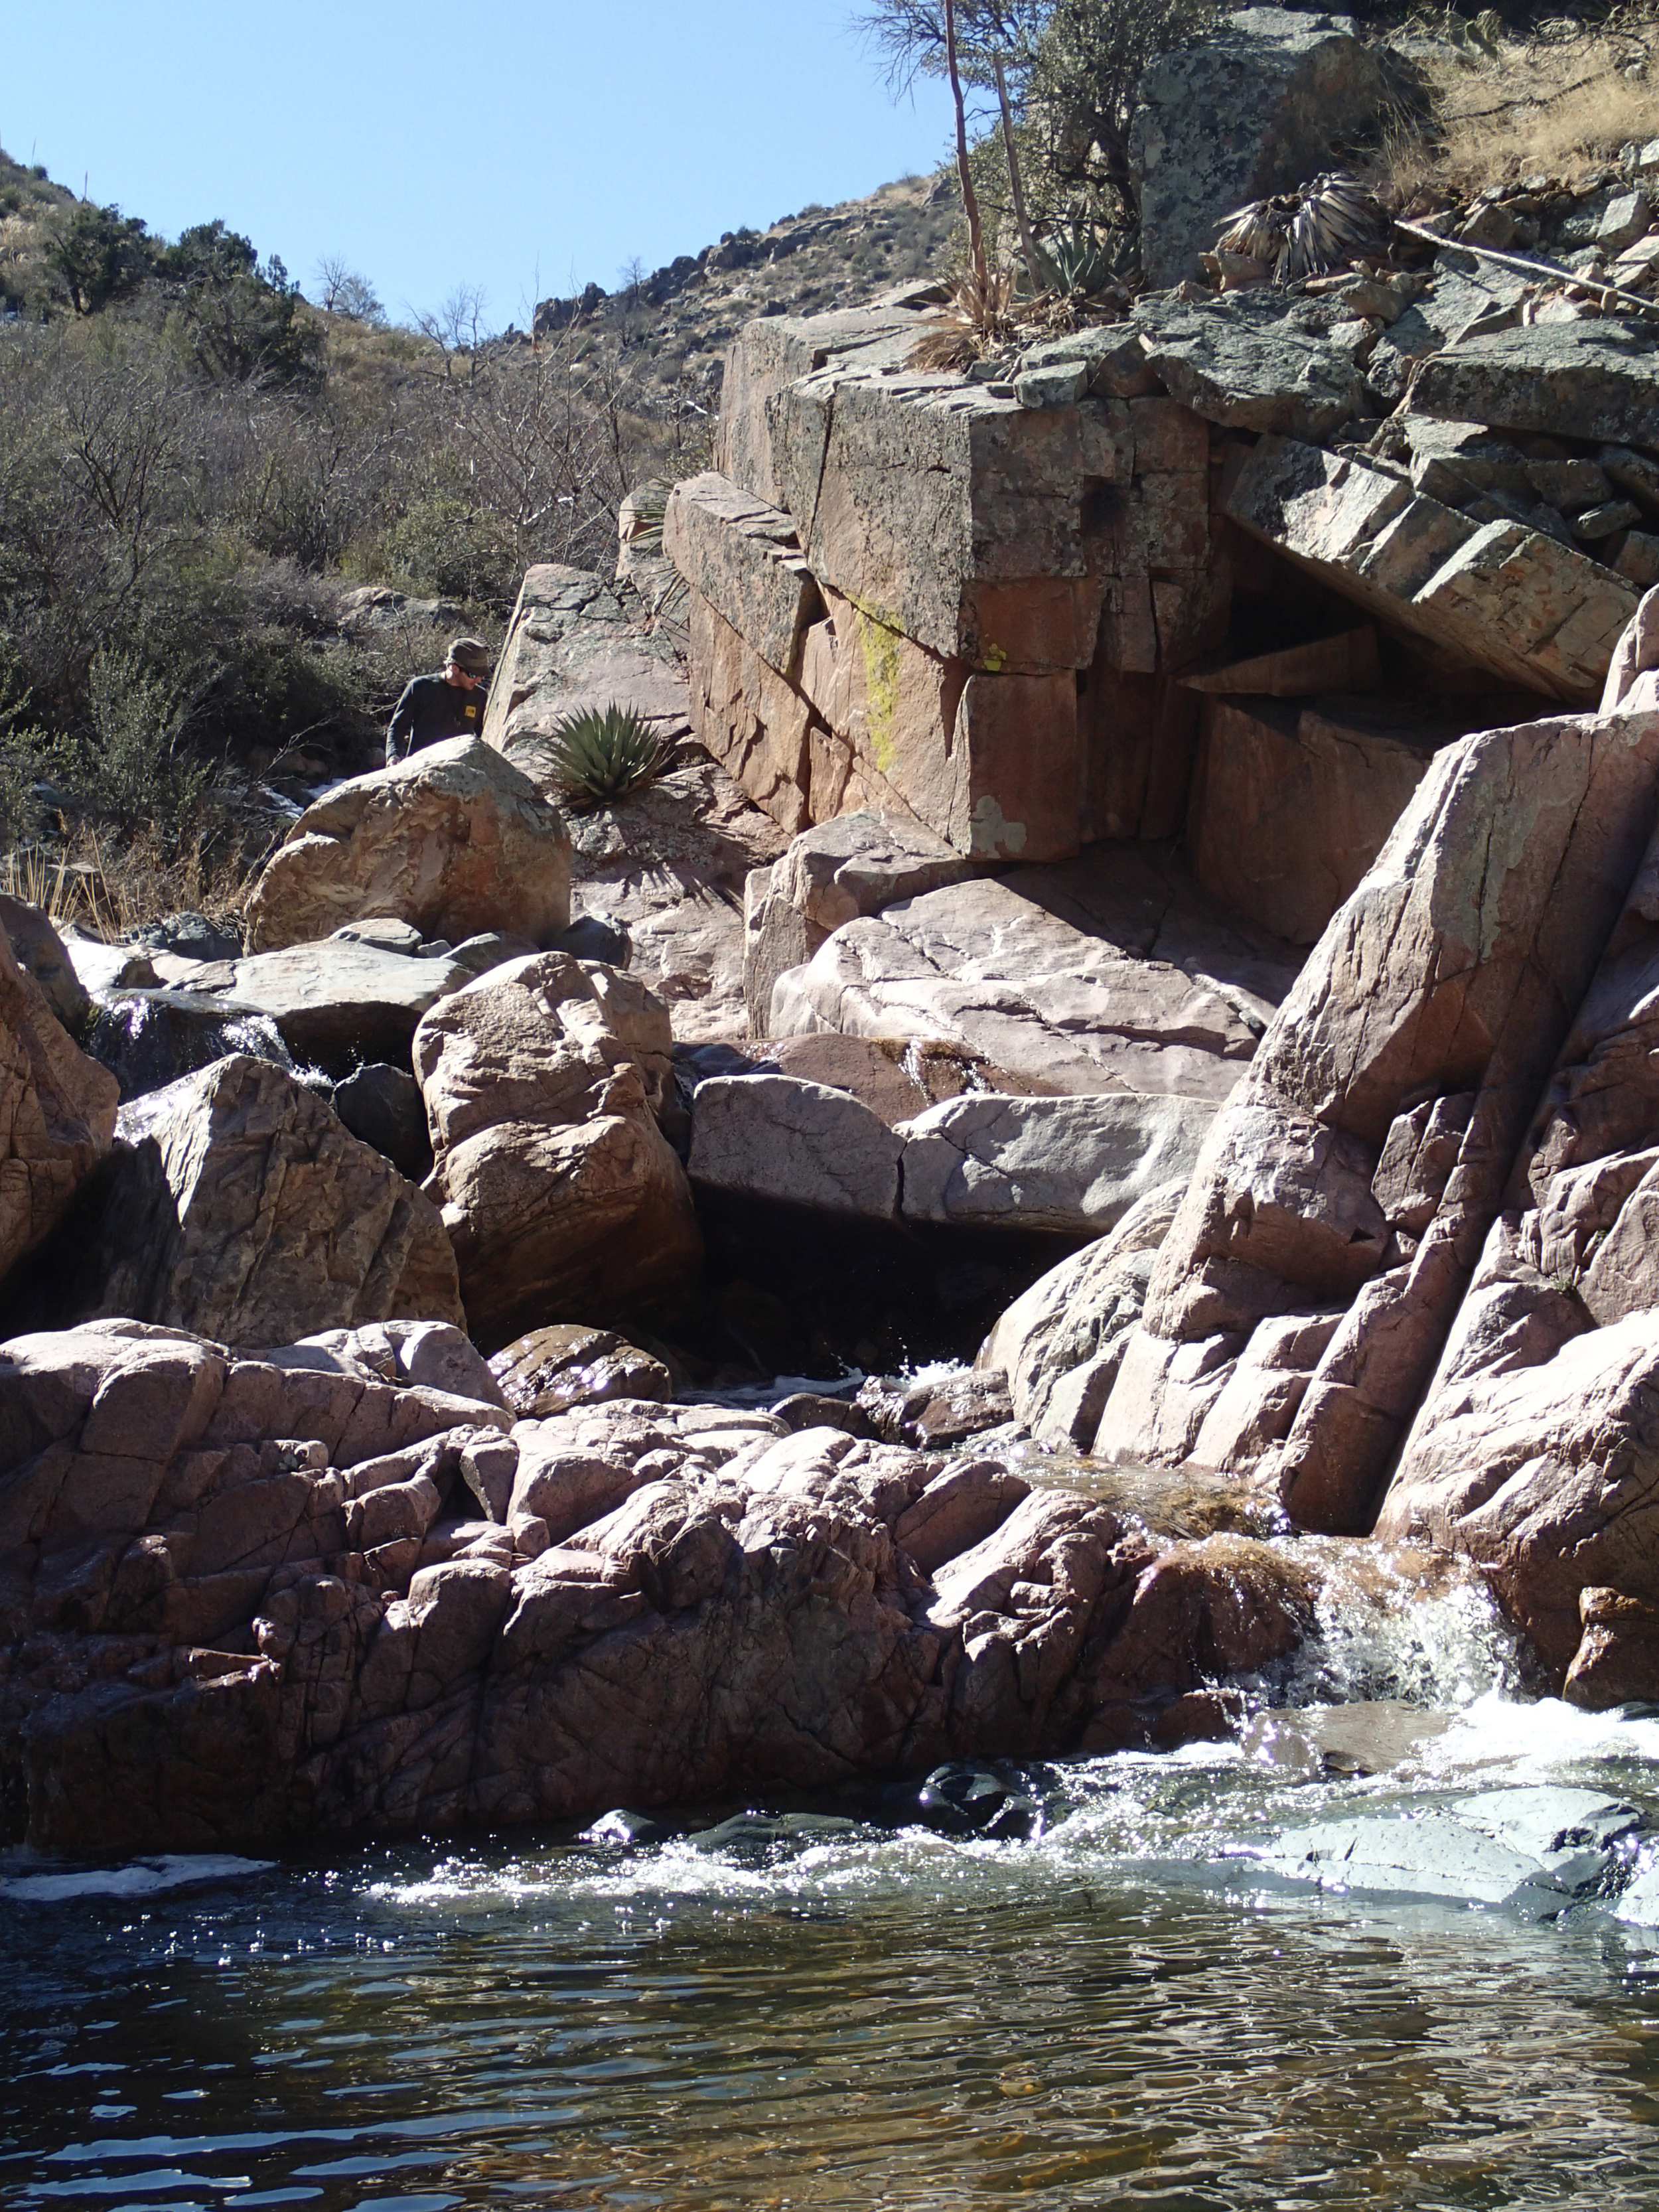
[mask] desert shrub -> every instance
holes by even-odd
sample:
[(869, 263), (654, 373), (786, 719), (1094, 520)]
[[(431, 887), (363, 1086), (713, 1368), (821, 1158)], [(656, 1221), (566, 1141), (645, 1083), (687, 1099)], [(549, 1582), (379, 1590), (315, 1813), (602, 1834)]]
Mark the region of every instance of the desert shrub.
[(652, 781), (666, 766), (673, 747), (652, 724), (631, 710), (611, 705), (603, 709), (591, 708), (562, 718), (550, 731), (544, 750), (550, 778), (568, 803), (579, 807), (606, 805)]
[(178, 342), (197, 369), (210, 380), (260, 380), (276, 385), (314, 389), (322, 381), (325, 336), (276, 257), (261, 265), (252, 243), (216, 221), (191, 228), (155, 256), (155, 273), (172, 305), (168, 320)]
[(54, 772), (77, 810), (127, 833), (148, 827), (167, 854), (175, 853), (199, 821), (212, 770), (194, 754), (185, 735), (190, 704), (164, 678), (149, 672), (136, 654), (104, 647), (95, 655), (88, 674), (88, 726), (58, 741), (46, 756), (47, 773)]
[(481, 512), (477, 503), (447, 493), (436, 492), (417, 498), (375, 539), (365, 574), (409, 586), (416, 591), (461, 600), (509, 601), (516, 591), (520, 572), (515, 561), (498, 540), (491, 517)]
[(154, 270), (155, 250), (141, 220), (124, 217), (116, 204), (100, 208), (84, 203), (76, 206), (47, 247), (45, 258), (49, 267), (63, 280), (76, 314), (93, 314), (115, 300), (131, 295)]

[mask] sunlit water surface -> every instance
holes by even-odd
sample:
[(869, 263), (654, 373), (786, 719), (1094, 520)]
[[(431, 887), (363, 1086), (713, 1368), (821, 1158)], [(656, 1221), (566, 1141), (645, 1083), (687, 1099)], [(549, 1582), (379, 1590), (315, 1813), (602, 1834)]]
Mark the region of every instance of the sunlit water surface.
[(1613, 1899), (1532, 1925), (1499, 1907), (1316, 1893), (1266, 1870), (1257, 1855), (1279, 1826), (1410, 1790), (1561, 1781), (1601, 1790), (1659, 1818), (1659, 1721), (1635, 1713), (1593, 1718), (1509, 1697), (1498, 1639), (1463, 1600), (1423, 1607), (1380, 1657), (1372, 1630), (1316, 1656), (1291, 1694), (1404, 1692), (1451, 1716), (1389, 1776), (1300, 1779), (1225, 1746), (1086, 1762), (1066, 1771), (1059, 1818), (1038, 1842), (1001, 1844), (864, 1828), (771, 1866), (708, 1856), (683, 1843), (633, 1855), (544, 1838), (363, 1849), (316, 1863), (173, 1862), (97, 1871), (0, 1865), (3, 2091), (0, 2200), (9, 2209), (314, 2206), (320, 2212), (440, 2212), (452, 2207), (1009, 2207), (1644, 2206), (1659, 2203), (1659, 1938)]

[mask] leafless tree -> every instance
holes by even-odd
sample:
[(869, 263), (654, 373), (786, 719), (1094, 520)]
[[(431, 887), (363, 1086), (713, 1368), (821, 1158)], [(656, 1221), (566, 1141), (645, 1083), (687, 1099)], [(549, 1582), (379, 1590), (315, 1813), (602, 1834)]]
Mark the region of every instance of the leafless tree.
[(351, 267), (339, 256), (323, 256), (316, 264), (321, 296), (319, 304), (327, 312), (348, 316), (375, 328), (385, 326), (386, 313), (369, 280)]
[(483, 287), (462, 283), (455, 287), (438, 308), (413, 313), (415, 327), (442, 351), (447, 375), (457, 356), (465, 355), (475, 357), (481, 344), (489, 335), (484, 319), (488, 295)]

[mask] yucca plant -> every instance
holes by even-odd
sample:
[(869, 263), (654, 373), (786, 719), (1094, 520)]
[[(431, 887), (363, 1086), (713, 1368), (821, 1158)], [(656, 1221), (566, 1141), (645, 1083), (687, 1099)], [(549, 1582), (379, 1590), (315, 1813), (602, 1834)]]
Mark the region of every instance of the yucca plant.
[(635, 710), (614, 705), (580, 710), (562, 718), (549, 732), (548, 749), (553, 780), (568, 802), (578, 807), (605, 805), (655, 780), (666, 769), (673, 744)]
[(659, 559), (664, 557), (663, 535), (666, 506), (672, 487), (668, 482), (653, 478), (635, 487), (629, 496), (631, 503), (632, 525), (627, 542), (632, 550), (647, 558)]

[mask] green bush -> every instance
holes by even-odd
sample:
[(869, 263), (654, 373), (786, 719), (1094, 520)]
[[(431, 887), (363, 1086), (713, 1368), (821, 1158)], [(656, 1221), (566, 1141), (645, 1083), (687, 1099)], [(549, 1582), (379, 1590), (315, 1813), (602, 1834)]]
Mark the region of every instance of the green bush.
[(522, 574), (519, 561), (497, 534), (494, 519), (472, 502), (445, 493), (416, 498), (375, 543), (368, 564), (370, 572), (386, 579), (407, 581), (417, 590), (443, 597), (510, 606)]
[(98, 208), (84, 203), (76, 206), (61, 232), (49, 243), (45, 258), (64, 281), (76, 315), (91, 315), (117, 299), (131, 295), (153, 271), (155, 250), (142, 221), (123, 217), (118, 205)]

